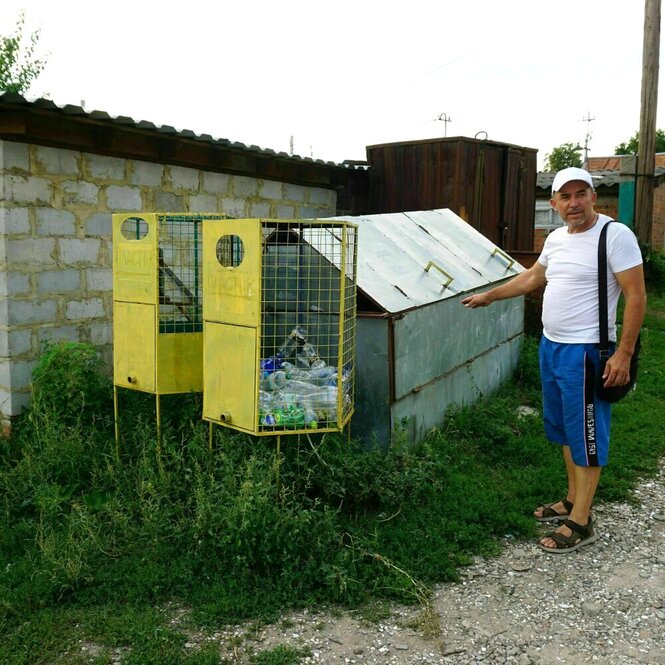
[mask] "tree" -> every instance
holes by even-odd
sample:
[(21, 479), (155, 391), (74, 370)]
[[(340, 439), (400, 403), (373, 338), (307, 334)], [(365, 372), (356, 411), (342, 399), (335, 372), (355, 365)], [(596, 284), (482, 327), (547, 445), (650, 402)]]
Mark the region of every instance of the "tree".
[[(639, 130), (626, 142), (623, 142), (616, 146), (615, 151), (615, 155), (622, 155), (637, 154), (639, 142)], [(657, 129), (655, 137), (655, 153), (665, 152), (665, 130)]]
[(553, 148), (551, 152), (546, 154), (544, 169), (548, 172), (554, 172), (567, 167), (582, 167), (582, 159), (580, 155), (582, 148), (572, 143), (565, 143), (557, 147)]
[(27, 91), (34, 80), (39, 76), (46, 64), (46, 59), (35, 58), (35, 52), (40, 36), (40, 30), (34, 31), (28, 38), (28, 43), (24, 43), (23, 33), (25, 21), (24, 12), (20, 12), (14, 34), (7, 36), (0, 36), (0, 91), (23, 93)]

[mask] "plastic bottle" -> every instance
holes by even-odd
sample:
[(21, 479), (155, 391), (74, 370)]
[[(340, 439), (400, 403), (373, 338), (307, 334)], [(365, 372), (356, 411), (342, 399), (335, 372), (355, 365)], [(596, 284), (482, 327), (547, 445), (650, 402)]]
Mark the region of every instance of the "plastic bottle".
[(284, 371), (286, 372), (287, 379), (302, 381), (318, 386), (323, 386), (331, 384), (331, 378), (335, 376), (337, 371), (336, 367), (325, 365), (322, 367), (307, 368), (294, 366), (289, 363), (285, 363)]
[(313, 406), (311, 399), (307, 398), (303, 403), (304, 416), (307, 427), (314, 429), (318, 428), (318, 422), (319, 418), (317, 413)]
[(283, 390), (300, 395), (302, 400), (312, 393), (316, 392), (319, 388), (318, 386), (310, 382), (293, 379), (288, 379)]
[(266, 374), (282, 369), (284, 361), (284, 357), (278, 353), (276, 355), (265, 358), (260, 360), (260, 368), (264, 374)]
[(274, 398), (272, 394), (263, 390), (259, 390), (259, 397), (258, 401), (259, 411), (268, 412), (272, 406)]
[(272, 410), (271, 412), (260, 415), (259, 421), (261, 426), (266, 427), (278, 427), (281, 420), (281, 412), (278, 410)]
[(321, 368), (326, 366), (326, 362), (322, 359), (316, 348), (309, 342), (305, 342), (296, 353), (296, 362), (299, 366), (307, 368)]
[(337, 422), (337, 397), (338, 395), (336, 386), (327, 386), (319, 389), (309, 395), (309, 401), (317, 415), (319, 420), (323, 420), (329, 422)]
[(305, 427), (305, 413), (303, 409), (298, 407), (293, 407), (281, 413), (280, 425), (283, 427), (293, 429), (300, 429)]
[(285, 410), (291, 408), (301, 406), (303, 399), (302, 395), (292, 391), (282, 390), (274, 394), (273, 407)]
[(307, 338), (306, 337), (307, 333), (305, 328), (298, 325), (292, 329), (280, 348), (277, 354), (284, 358), (294, 357), (297, 348), (305, 344)]
[(287, 380), (287, 373), (283, 370), (277, 370), (277, 371), (270, 373), (266, 376), (265, 381), (270, 390), (274, 391), (282, 389), (286, 386)]
[(266, 427), (290, 429), (303, 429), (307, 427), (315, 430), (318, 426), (316, 414), (310, 410), (296, 406), (290, 406), (286, 408), (277, 407), (272, 409), (269, 413), (262, 414), (260, 417), (260, 423), (262, 427)]

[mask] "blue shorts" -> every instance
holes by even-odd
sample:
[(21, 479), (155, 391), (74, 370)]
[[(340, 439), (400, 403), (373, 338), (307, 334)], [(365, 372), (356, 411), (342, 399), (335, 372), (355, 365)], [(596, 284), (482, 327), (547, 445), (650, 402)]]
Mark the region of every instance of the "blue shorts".
[(599, 360), (599, 352), (595, 344), (569, 344), (553, 342), (542, 336), (539, 353), (543, 398), (543, 414), (546, 437), (553, 443), (569, 446), (574, 463), (578, 466), (603, 466), (607, 463), (609, 444), (611, 404), (597, 397), (595, 393), (595, 375)]

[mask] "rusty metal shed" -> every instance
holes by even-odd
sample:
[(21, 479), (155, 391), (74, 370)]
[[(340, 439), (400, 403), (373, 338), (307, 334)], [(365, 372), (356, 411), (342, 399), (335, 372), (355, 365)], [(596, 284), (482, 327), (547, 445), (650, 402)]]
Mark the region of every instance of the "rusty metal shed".
[(470, 403), (496, 389), (514, 370), (519, 356), (524, 322), (524, 298), (519, 298), (495, 303), (492, 307), (470, 311), (459, 303), (463, 295), (486, 289), (522, 271), (524, 267), (447, 208), (435, 210), (336, 218), (358, 224), (356, 410), (351, 425), (352, 435), (387, 445), (395, 427), (405, 427), (410, 441), (421, 441), (430, 429), (441, 423), (449, 405)]
[(453, 137), (367, 146), (370, 183), (368, 213), (378, 213), (449, 208), (493, 242), (508, 250), (532, 250), (537, 164), (537, 150), (504, 143), (460, 137)]

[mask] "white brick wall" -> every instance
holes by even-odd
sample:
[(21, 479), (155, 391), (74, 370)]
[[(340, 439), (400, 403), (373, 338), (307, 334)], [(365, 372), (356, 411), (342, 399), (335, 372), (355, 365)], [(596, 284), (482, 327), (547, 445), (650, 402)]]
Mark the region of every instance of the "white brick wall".
[(0, 234), (7, 236), (22, 234), (26, 234), (30, 232), (29, 210), (26, 208), (0, 208)]
[(75, 239), (59, 239), (60, 257), (61, 262), (66, 265), (74, 265), (82, 263), (91, 264), (98, 264), (101, 242), (99, 239), (88, 238), (82, 239), (73, 238)]
[(45, 207), (36, 209), (37, 234), (41, 236), (70, 236), (75, 234), (76, 230), (76, 217), (72, 212), (60, 210)]
[(63, 270), (55, 270), (43, 271), (36, 274), (36, 290), (38, 295), (47, 295), (50, 293), (63, 293), (77, 291), (81, 288), (81, 281), (79, 271), (74, 269), (67, 269)]
[(53, 238), (26, 238), (17, 240), (6, 239), (6, 250), (7, 254), (6, 259), (8, 266), (20, 268), (27, 266), (38, 266), (42, 267), (55, 265), (55, 252), (56, 240)]
[(16, 415), (29, 400), (28, 377), (45, 340), (89, 341), (99, 347), (104, 358), (110, 358), (112, 339), (112, 213), (117, 211), (200, 212), (221, 212), (236, 217), (326, 217), (335, 214), (336, 196), (334, 191), (222, 173), (206, 172), (191, 168), (138, 161), (0, 140), (0, 362), (6, 367), (0, 382), (0, 418)]
[(107, 200), (107, 204), (110, 210), (117, 211), (140, 211), (143, 207), (140, 191), (138, 188), (117, 186), (109, 186), (106, 191)]
[(3, 185), (4, 183), (2, 198), (6, 200), (12, 200), (17, 203), (46, 204), (51, 203), (52, 193), (51, 184), (49, 180), (25, 175), (8, 175), (3, 178)]
[(124, 180), (125, 176), (126, 160), (120, 158), (97, 155), (87, 155), (87, 162), (90, 175), (94, 180)]
[(67, 302), (65, 315), (68, 320), (83, 320), (102, 317), (104, 316), (104, 305), (101, 298), (93, 298), (91, 299)]
[(39, 301), (35, 299), (25, 300), (20, 300), (17, 299), (8, 301), (7, 325), (12, 326), (50, 323), (57, 319), (57, 302), (53, 300)]
[(43, 173), (53, 175), (66, 175), (79, 174), (79, 169), (77, 161), (77, 153), (72, 151), (49, 147), (37, 146), (34, 152), (34, 158), (37, 171)]
[(80, 204), (87, 205), (97, 205), (99, 202), (99, 194), (100, 188), (95, 184), (87, 182), (73, 181), (68, 181), (61, 184), (61, 187), (64, 193), (63, 199), (66, 206), (75, 206)]
[(130, 184), (135, 185), (151, 187), (156, 187), (161, 186), (164, 172), (164, 165), (156, 164), (145, 162), (134, 162), (132, 171), (130, 177)]

